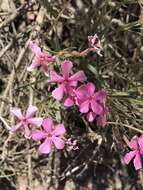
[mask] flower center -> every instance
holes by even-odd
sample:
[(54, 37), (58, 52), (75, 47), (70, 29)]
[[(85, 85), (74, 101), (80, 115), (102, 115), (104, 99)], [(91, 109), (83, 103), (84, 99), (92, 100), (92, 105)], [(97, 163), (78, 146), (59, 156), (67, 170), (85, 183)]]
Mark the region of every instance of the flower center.
[(92, 101), (93, 97), (91, 96), (89, 96), (88, 99), (90, 101)]
[(39, 55), (39, 61), (41, 62), (45, 62), (46, 60), (45, 56), (41, 55), (40, 57)]
[(48, 134), (48, 138), (51, 138), (53, 136), (50, 134)]
[(22, 121), (24, 124), (27, 123), (27, 118), (23, 118)]

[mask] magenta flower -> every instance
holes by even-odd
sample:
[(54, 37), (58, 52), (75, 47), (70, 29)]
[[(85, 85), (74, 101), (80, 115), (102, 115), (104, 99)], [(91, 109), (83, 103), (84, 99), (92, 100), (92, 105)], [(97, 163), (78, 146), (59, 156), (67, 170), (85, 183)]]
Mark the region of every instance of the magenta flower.
[(98, 125), (102, 127), (106, 127), (105, 126), (107, 122), (107, 113), (109, 112), (108, 107), (107, 108), (104, 104), (103, 106), (103, 110), (101, 114), (97, 116), (96, 120)]
[(25, 138), (30, 138), (31, 136), (31, 132), (29, 128), (29, 124), (31, 124), (39, 126), (42, 124), (43, 119), (40, 117), (33, 117), (34, 113), (38, 110), (36, 106), (34, 106), (30, 105), (27, 110), (26, 114), (22, 114), (21, 109), (17, 108), (15, 108), (11, 109), (11, 112), (21, 121), (13, 127), (12, 126), (11, 132), (13, 132), (13, 133), (17, 131), (20, 128), (24, 128), (25, 132)]
[(51, 80), (48, 82), (52, 83), (50, 82), (58, 83), (58, 88), (57, 88), (52, 92), (52, 96), (57, 100), (61, 100), (63, 97), (65, 92), (65, 94), (67, 93), (69, 88), (72, 87), (76, 87), (78, 82), (82, 82), (86, 80), (86, 77), (83, 71), (79, 71), (73, 75), (71, 76), (69, 76), (69, 74), (73, 66), (72, 62), (65, 60), (67, 61), (64, 61), (61, 65), (63, 75), (62, 76), (58, 75), (55, 71), (51, 71), (50, 76), (51, 74)]
[(141, 160), (140, 156), (141, 157), (142, 154), (143, 156), (143, 135), (142, 135), (139, 137), (135, 136), (131, 139), (130, 144), (130, 148), (133, 150), (131, 151), (125, 155), (124, 160), (125, 164), (129, 164), (132, 159), (134, 159), (134, 166), (136, 170), (138, 170), (142, 168)]
[(33, 140), (37, 141), (45, 139), (44, 140), (44, 142), (40, 145), (39, 150), (40, 153), (42, 154), (46, 154), (50, 153), (52, 144), (54, 144), (57, 149), (63, 149), (65, 144), (64, 140), (59, 137), (59, 136), (64, 134), (66, 131), (63, 124), (59, 124), (55, 126), (55, 129), (52, 129), (53, 122), (51, 118), (48, 118), (43, 121), (42, 125), (44, 129), (44, 131), (36, 130), (33, 131), (32, 136)]
[(80, 106), (79, 104), (80, 110), (80, 112), (83, 113), (88, 113), (89, 109), (90, 109), (96, 114), (101, 114), (103, 110), (103, 108), (101, 104), (101, 102), (102, 102), (104, 98), (105, 100), (106, 95), (105, 91), (99, 91), (95, 93), (95, 87), (93, 83), (89, 82), (87, 85), (83, 85), (79, 87), (76, 91), (77, 98), (81, 101)]
[(32, 63), (27, 69), (28, 71), (32, 71), (36, 68), (41, 65), (42, 66), (45, 73), (49, 72), (48, 71), (49, 66), (48, 65), (49, 62), (54, 62), (56, 59), (56, 57), (51, 55), (50, 54), (46, 52), (42, 52), (40, 47), (38, 46), (36, 42), (32, 41), (30, 44), (30, 46), (36, 57), (35, 58)]
[(88, 44), (90, 48), (94, 48), (98, 55), (99, 54), (101, 56), (102, 56), (101, 52), (102, 48), (100, 41), (96, 33), (94, 36), (88, 36)]

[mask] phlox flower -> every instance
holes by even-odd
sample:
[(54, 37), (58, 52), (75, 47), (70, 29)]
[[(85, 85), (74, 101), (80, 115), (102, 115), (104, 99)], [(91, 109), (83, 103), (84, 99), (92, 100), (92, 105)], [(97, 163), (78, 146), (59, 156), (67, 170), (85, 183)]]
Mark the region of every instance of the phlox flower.
[(101, 114), (103, 112), (103, 108), (102, 103), (106, 97), (106, 92), (102, 90), (97, 92), (95, 92), (95, 87), (93, 83), (89, 82), (87, 85), (83, 85), (79, 87), (76, 91), (76, 95), (79, 103), (80, 112), (83, 113), (88, 113), (87, 116), (88, 121), (91, 122), (95, 119), (96, 116)]
[(34, 106), (30, 105), (27, 110), (25, 114), (22, 114), (21, 109), (19, 108), (15, 108), (11, 109), (11, 113), (13, 114), (20, 120), (18, 124), (17, 124), (13, 127), (12, 127), (10, 131), (13, 133), (17, 131), (18, 129), (23, 128), (25, 131), (25, 138), (30, 138), (31, 136), (31, 130), (29, 128), (29, 124), (40, 126), (42, 124), (43, 120), (41, 117), (33, 117), (33, 116), (37, 110), (38, 110), (36, 106)]
[(142, 168), (141, 159), (141, 155), (143, 155), (143, 135), (142, 135), (139, 137), (135, 136), (131, 139), (130, 144), (131, 151), (124, 156), (124, 160), (125, 164), (129, 164), (132, 159), (133, 159), (134, 166), (136, 170), (138, 170)]
[(54, 62), (56, 60), (56, 56), (52, 56), (52, 55), (46, 52), (42, 52), (41, 48), (38, 46), (36, 42), (32, 41), (31, 40), (30, 46), (32, 50), (35, 55), (35, 58), (32, 63), (27, 69), (28, 71), (32, 71), (37, 68), (37, 67), (41, 65), (42, 66), (45, 73), (49, 72), (48, 71), (48, 67), (49, 67), (48, 63), (50, 62)]
[(64, 140), (58, 136), (65, 134), (64, 133), (66, 132), (65, 128), (63, 124), (59, 124), (55, 126), (55, 129), (52, 129), (53, 121), (51, 118), (46, 118), (48, 119), (44, 119), (42, 125), (44, 130), (43, 131), (39, 130), (35, 130), (32, 132), (32, 136), (33, 140), (37, 141), (42, 140), (44, 140), (44, 142), (40, 145), (39, 150), (40, 153), (43, 154), (48, 154), (50, 153), (52, 144), (54, 144), (57, 149), (63, 149), (65, 144)]
[(94, 36), (88, 36), (88, 44), (90, 48), (94, 48), (96, 50), (97, 54), (100, 54), (98, 55), (102, 56), (101, 52), (102, 48), (100, 41), (96, 33)]
[(67, 94), (69, 89), (72, 87), (76, 87), (78, 83), (79, 82), (77, 81), (82, 82), (86, 80), (86, 77), (83, 71), (79, 71), (74, 74), (71, 76), (69, 76), (71, 70), (73, 66), (72, 62), (70, 61), (65, 60), (61, 65), (62, 72), (63, 74), (62, 76), (57, 74), (55, 71), (51, 71), (50, 75), (51, 79), (48, 81), (51, 83), (56, 83), (58, 84), (58, 88), (57, 88), (52, 92), (52, 96), (57, 100), (61, 100), (63, 98), (64, 94)]

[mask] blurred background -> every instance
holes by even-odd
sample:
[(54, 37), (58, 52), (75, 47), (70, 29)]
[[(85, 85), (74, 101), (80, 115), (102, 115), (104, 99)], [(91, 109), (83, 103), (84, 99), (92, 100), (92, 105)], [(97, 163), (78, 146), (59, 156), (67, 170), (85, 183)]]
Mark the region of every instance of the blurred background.
[[(143, 133), (143, 18), (143, 0), (125, 0), (30, 0), (0, 0), (0, 114), (6, 122), (0, 121), (0, 190), (110, 190), (139, 190), (143, 189), (143, 175), (142, 171), (136, 172), (132, 163), (128, 166), (123, 165), (122, 158), (129, 149), (128, 142), (132, 136), (139, 133)], [(57, 56), (57, 63), (53, 66), (58, 68), (62, 60), (69, 59), (74, 62), (74, 72), (81, 68), (87, 74), (88, 80), (93, 82), (97, 89), (105, 89), (108, 93), (108, 105), (109, 109), (107, 126), (104, 129), (95, 125), (97, 123), (89, 124), (76, 108), (65, 109), (62, 104), (53, 100), (50, 94), (54, 87), (47, 84), (47, 78), (40, 69), (36, 72), (32, 73), (27, 72), (26, 69), (31, 63), (34, 56), (28, 46), (31, 39), (37, 41), (41, 47)], [(39, 115), (46, 117), (52, 116), (57, 121), (64, 123), (67, 130), (67, 134), (66, 138), (71, 138), (77, 140), (78, 150), (69, 152), (66, 148), (62, 151), (58, 151), (53, 149), (50, 155), (40, 156), (37, 150), (39, 144), (32, 141), (28, 142), (24, 139), (23, 134), (11, 135), (5, 127), (6, 123), (10, 126), (15, 125), (15, 120), (9, 111), (11, 107), (16, 106), (21, 107), (24, 111), (28, 106), (30, 94), (32, 94), (33, 104), (39, 108)], [(70, 54), (73, 50), (80, 52), (88, 48), (88, 42), (87, 37), (96, 33), (99, 37), (103, 48), (102, 57), (92, 52), (83, 57), (78, 57)]]

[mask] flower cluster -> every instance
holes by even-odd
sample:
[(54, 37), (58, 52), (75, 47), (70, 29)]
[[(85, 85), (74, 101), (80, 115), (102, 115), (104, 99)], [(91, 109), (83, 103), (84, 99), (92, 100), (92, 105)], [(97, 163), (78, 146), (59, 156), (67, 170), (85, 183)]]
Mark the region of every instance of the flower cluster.
[[(27, 71), (34, 71), (38, 66), (42, 66), (43, 70), (46, 75), (50, 74), (50, 80), (47, 82), (50, 84), (55, 82), (58, 86), (52, 93), (53, 98), (59, 101), (64, 100), (64, 107), (70, 107), (74, 105), (78, 106), (80, 112), (87, 115), (86, 116), (89, 122), (93, 122), (96, 119), (98, 125), (102, 126), (106, 126), (106, 116), (108, 109), (106, 106), (106, 96), (107, 96), (106, 92), (102, 90), (100, 91), (95, 90), (94, 84), (88, 81), (87, 84), (83, 84), (87, 79), (85, 73), (81, 70), (73, 74), (72, 74), (73, 63), (68, 60), (63, 61), (61, 64), (62, 75), (59, 74), (55, 71), (50, 69), (50, 63), (55, 62), (57, 57), (42, 51), (35, 41), (30, 42), (30, 46), (32, 50), (35, 55), (35, 57), (31, 65), (27, 69)], [(43, 141), (39, 148), (39, 153), (46, 154), (50, 153), (52, 144), (54, 144), (57, 149), (63, 149), (65, 144), (68, 146), (68, 150), (77, 150), (78, 148), (76, 140), (69, 139), (65, 142), (60, 136), (66, 133), (65, 128), (63, 124), (59, 124), (55, 126), (55, 129), (52, 128), (53, 120), (49, 118), (44, 119), (40, 117), (35, 117), (33, 116), (38, 109), (34, 106), (30, 105), (27, 110), (26, 113), (22, 113), (20, 108), (14, 108), (10, 111), (19, 119), (19, 123), (12, 127), (11, 132), (14, 133), (19, 129), (24, 129), (24, 134), (25, 138), (30, 139), (32, 138), (35, 141)], [(101, 47), (100, 42), (97, 35), (88, 37), (89, 44), (89, 48), (94, 49), (100, 56)], [(42, 126), (43, 130), (37, 129), (32, 130), (31, 125), (35, 125), (39, 127)]]

